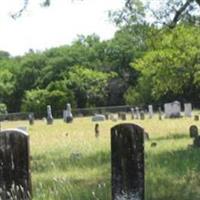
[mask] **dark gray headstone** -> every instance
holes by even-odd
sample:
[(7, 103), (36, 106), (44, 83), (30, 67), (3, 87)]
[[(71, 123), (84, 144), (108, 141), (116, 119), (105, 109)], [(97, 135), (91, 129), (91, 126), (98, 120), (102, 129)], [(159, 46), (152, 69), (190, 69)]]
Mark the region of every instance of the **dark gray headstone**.
[(29, 121), (29, 124), (32, 125), (34, 124), (34, 114), (33, 113), (29, 113), (28, 117)]
[(194, 118), (195, 121), (199, 121), (199, 115), (195, 115)]
[(140, 119), (143, 120), (145, 119), (145, 115), (144, 111), (141, 111), (140, 114)]
[(160, 106), (158, 109), (159, 120), (162, 120), (162, 110)]
[(98, 122), (96, 125), (95, 123), (95, 137), (98, 138), (100, 133), (99, 126)]
[(121, 124), (114, 126), (111, 130), (111, 148), (112, 170), (112, 200), (144, 200), (144, 130), (140, 127), (136, 125), (132, 124)]
[[(0, 189), (0, 199), (5, 200), (17, 199), (22, 200), (27, 200), (31, 199), (31, 178), (30, 171), (29, 148), (29, 138), (27, 133), (21, 130), (17, 129), (11, 130), (5, 130), (0, 133)], [(12, 192), (12, 198), (9, 196)]]
[(196, 125), (192, 125), (191, 127), (190, 125), (189, 131), (191, 139), (192, 138), (194, 138), (198, 136), (198, 127)]
[(53, 118), (52, 114), (51, 107), (49, 104), (47, 107), (47, 123), (48, 125), (53, 124)]

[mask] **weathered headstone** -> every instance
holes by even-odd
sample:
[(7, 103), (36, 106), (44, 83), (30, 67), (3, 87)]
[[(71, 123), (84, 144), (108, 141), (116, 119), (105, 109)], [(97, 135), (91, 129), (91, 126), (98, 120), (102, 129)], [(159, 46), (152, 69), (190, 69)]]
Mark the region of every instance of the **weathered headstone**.
[(136, 125), (132, 124), (121, 124), (114, 126), (111, 130), (111, 149), (112, 171), (112, 200), (144, 200), (144, 130), (140, 127)]
[(145, 114), (143, 110), (140, 112), (140, 119), (143, 120), (145, 119)]
[(98, 138), (100, 133), (99, 126), (98, 122), (96, 125), (95, 123), (95, 137)]
[(198, 127), (196, 125), (192, 125), (191, 127), (190, 125), (189, 131), (191, 139), (192, 138), (194, 138), (198, 136)]
[(63, 117), (65, 122), (68, 123), (72, 122), (73, 120), (73, 116), (71, 110), (71, 106), (68, 102), (67, 107), (67, 109), (63, 111)]
[(28, 117), (29, 121), (29, 124), (32, 125), (34, 124), (34, 114), (33, 113), (29, 113)]
[(136, 119), (139, 119), (140, 115), (140, 112), (138, 107), (135, 108), (136, 114)]
[(124, 120), (126, 120), (126, 113), (124, 112), (119, 112), (118, 115), (119, 119)]
[(105, 121), (105, 116), (101, 114), (95, 114), (92, 118), (92, 120), (93, 122), (98, 121)]
[(131, 108), (131, 119), (133, 120), (135, 117), (135, 112), (134, 108)]
[(46, 118), (47, 122), (48, 125), (53, 124), (53, 118), (52, 114), (51, 107), (49, 104), (47, 107), (47, 120)]
[(166, 118), (176, 118), (181, 117), (181, 107), (180, 102), (176, 101), (173, 102), (164, 104), (165, 119)]
[(27, 200), (31, 199), (31, 190), (32, 192), (31, 183), (30, 165), (29, 154), (29, 138), (27, 133), (21, 130), (17, 129), (12, 129), (8, 130), (0, 131), (0, 199), (5, 200), (17, 199), (18, 200)]
[(195, 121), (199, 121), (199, 115), (195, 115), (194, 118)]
[(185, 103), (184, 106), (184, 112), (186, 117), (192, 117), (192, 104), (190, 103)]
[(153, 107), (154, 106), (150, 105), (148, 107), (149, 118), (151, 119), (153, 116)]
[(110, 114), (109, 119), (110, 117), (110, 121), (111, 119), (114, 123), (115, 122), (118, 120), (118, 115), (114, 114)]
[(160, 106), (158, 109), (159, 120), (162, 120), (162, 110)]

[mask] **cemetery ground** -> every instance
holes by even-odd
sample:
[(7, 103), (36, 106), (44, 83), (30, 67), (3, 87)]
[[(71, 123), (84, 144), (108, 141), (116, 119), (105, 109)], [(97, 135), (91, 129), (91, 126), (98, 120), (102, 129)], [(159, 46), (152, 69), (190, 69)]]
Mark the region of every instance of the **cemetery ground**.
[(200, 196), (200, 192), (199, 188), (200, 184), (200, 149), (196, 148), (190, 148), (187, 146), (193, 142), (189, 135), (189, 129), (190, 125), (199, 125), (199, 122), (191, 118), (169, 119), (158, 120), (158, 116), (154, 116), (153, 119), (137, 120), (131, 120), (130, 115), (127, 121), (123, 121), (119, 120), (116, 122), (109, 121), (99, 122), (100, 127), (100, 136), (96, 139), (94, 131), (95, 123), (91, 122), (91, 118), (75, 118), (73, 123), (67, 124), (60, 120), (54, 120), (53, 125), (47, 125), (43, 120), (36, 120), (34, 125), (30, 126), (27, 121), (3, 122), (1, 128), (14, 128), (27, 125), (30, 136), (31, 165), (33, 192), (33, 200), (98, 200), (111, 200), (111, 180), (110, 129), (116, 124), (129, 122), (134, 123), (144, 128), (149, 134), (150, 140), (145, 142), (145, 200), (198, 200)]

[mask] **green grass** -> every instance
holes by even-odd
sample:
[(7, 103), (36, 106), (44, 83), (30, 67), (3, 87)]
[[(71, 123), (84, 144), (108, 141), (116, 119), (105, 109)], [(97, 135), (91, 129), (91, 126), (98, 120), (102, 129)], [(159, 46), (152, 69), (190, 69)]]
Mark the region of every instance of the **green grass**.
[[(61, 120), (55, 120), (53, 125), (47, 125), (42, 121), (36, 121), (34, 125), (30, 127), (26, 121), (6, 122), (1, 123), (3, 128), (23, 126), (27, 126), (29, 130), (32, 160), (31, 162), (33, 191), (33, 200), (96, 200), (111, 200), (110, 171), (110, 128), (118, 123), (122, 123), (122, 121), (114, 122), (108, 121), (100, 123), (100, 136), (97, 140), (94, 135), (94, 125), (89, 118), (80, 118), (74, 120), (73, 124), (66, 124)], [(145, 188), (146, 200), (200, 200), (200, 149), (189, 149), (187, 145), (192, 144), (188, 131), (190, 125), (194, 124), (198, 125), (199, 122), (194, 122), (192, 118), (184, 118), (171, 120), (167, 119), (159, 121), (157, 115), (152, 119), (128, 121), (143, 126), (150, 136), (150, 141), (145, 143)], [(157, 143), (157, 147), (151, 147), (152, 141)]]

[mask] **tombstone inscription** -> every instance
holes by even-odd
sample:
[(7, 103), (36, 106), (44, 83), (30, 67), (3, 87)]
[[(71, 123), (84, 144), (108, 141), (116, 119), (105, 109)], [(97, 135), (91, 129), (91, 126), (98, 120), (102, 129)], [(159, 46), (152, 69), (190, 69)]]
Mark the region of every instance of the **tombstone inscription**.
[(115, 126), (111, 130), (111, 149), (112, 171), (112, 200), (123, 200), (121, 199), (130, 200), (144, 200), (144, 130), (140, 127), (136, 125), (132, 124), (120, 124)]
[(0, 132), (0, 189), (1, 187), (0, 194), (0, 199), (5, 200), (17, 199), (22, 200), (27, 200), (31, 199), (31, 190), (32, 192), (31, 185), (30, 165), (29, 154), (29, 139), (28, 134), (24, 131), (17, 129), (11, 129), (9, 130), (5, 130)]

